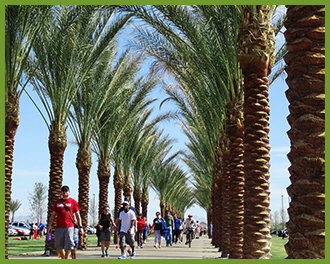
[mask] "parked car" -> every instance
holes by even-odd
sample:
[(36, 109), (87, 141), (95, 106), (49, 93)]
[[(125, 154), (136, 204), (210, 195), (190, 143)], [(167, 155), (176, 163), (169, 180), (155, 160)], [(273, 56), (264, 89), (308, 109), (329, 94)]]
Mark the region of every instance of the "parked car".
[(29, 223), (21, 222), (11, 222), (13, 223), (9, 223), (12, 228), (13, 229), (17, 231), (17, 235), (20, 236), (28, 236), (30, 233), (30, 227)]
[(13, 222), (8, 224), (15, 228), (17, 227), (18, 228), (23, 228), (30, 229), (30, 225), (29, 223), (21, 222)]
[(96, 228), (95, 227), (90, 225), (89, 227), (88, 225), (87, 232), (89, 234), (96, 234)]
[(12, 228), (18, 232), (18, 234), (16, 235), (21, 236), (26, 236), (30, 235), (30, 230), (25, 228), (20, 228), (14, 227)]
[(9, 226), (8, 231), (8, 236), (17, 236), (18, 234), (18, 232), (13, 228), (11, 227), (13, 226)]

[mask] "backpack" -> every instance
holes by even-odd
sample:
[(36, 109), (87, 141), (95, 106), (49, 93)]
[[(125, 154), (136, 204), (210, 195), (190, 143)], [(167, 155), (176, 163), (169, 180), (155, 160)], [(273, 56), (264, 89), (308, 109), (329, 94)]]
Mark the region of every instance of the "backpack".
[(162, 227), (161, 232), (161, 236), (164, 236), (165, 237), (167, 233), (168, 229), (167, 230), (167, 225), (166, 221), (162, 218), (161, 225), (161, 229)]

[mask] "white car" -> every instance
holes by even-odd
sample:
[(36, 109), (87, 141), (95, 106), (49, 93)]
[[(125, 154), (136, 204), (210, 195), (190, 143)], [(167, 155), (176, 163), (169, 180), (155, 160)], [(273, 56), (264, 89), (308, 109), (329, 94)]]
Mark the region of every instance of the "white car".
[(88, 234), (96, 234), (96, 228), (93, 226), (88, 226), (87, 231)]
[(18, 232), (14, 229), (10, 227), (8, 229), (8, 236), (17, 236), (18, 234)]

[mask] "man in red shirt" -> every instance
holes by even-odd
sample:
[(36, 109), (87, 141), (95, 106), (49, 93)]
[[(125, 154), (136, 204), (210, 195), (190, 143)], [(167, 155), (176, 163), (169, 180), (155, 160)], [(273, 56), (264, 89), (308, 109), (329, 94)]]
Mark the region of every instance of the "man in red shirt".
[[(55, 203), (52, 209), (52, 214), (50, 218), (47, 230), (47, 234), (51, 229), (52, 224), (57, 214), (57, 224), (55, 234), (55, 246), (60, 254), (62, 259), (68, 259), (71, 251), (74, 247), (74, 242), (73, 238), (74, 230), (74, 224), (69, 214), (66, 210), (64, 205), (60, 199), (55, 202)], [(82, 237), (84, 234), (84, 232), (80, 215), (80, 208), (76, 200), (70, 198), (70, 191), (69, 187), (65, 185), (61, 189), (61, 196), (63, 197), (63, 201), (70, 212), (72, 217), (76, 216), (81, 235)]]

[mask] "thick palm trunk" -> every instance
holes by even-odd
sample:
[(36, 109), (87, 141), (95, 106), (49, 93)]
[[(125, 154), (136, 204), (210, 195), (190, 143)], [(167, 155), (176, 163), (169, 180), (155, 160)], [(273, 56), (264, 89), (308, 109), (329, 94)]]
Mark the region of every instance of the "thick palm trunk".
[(102, 214), (103, 212), (103, 208), (108, 205), (108, 190), (110, 178), (110, 161), (108, 161), (101, 159), (103, 160), (99, 160), (98, 169), (97, 173), (99, 181), (99, 202), (98, 215)]
[(81, 209), (80, 212), (82, 224), (84, 230), (83, 245), (80, 245), (79, 248), (84, 250), (87, 249), (87, 233), (88, 221), (89, 199), (89, 178), (90, 172), (92, 165), (92, 160), (91, 151), (84, 148), (79, 148), (78, 150), (76, 162), (76, 166), (78, 170), (79, 179), (78, 202)]
[(244, 210), (244, 231), (243, 258), (262, 259), (267, 259), (271, 257), (270, 250), (270, 220), (269, 177), (270, 157), (269, 153), (270, 149), (268, 133), (269, 133), (269, 127), (268, 122), (270, 109), (268, 105), (269, 100), (268, 86), (269, 88), (268, 76), (274, 63), (275, 53), (275, 40), (274, 29), (271, 24), (273, 6), (261, 5), (257, 5), (254, 9), (249, 6), (243, 6), (243, 18), (241, 19), (238, 37), (238, 58), (244, 78), (244, 163), (245, 185), (244, 189), (245, 193)]
[[(56, 201), (59, 199), (61, 194), (60, 191), (62, 185), (63, 173), (63, 164), (64, 152), (66, 148), (67, 144), (66, 135), (66, 130), (63, 125), (61, 128), (52, 127), (50, 134), (48, 143), (49, 147), (50, 155), (50, 167), (49, 180), (48, 201), (48, 205), (47, 222), (49, 222), (50, 217), (52, 213), (52, 208)], [(51, 255), (57, 255), (57, 251), (55, 248), (55, 238), (56, 218), (52, 226), (52, 238), (50, 242), (46, 240), (45, 245), (45, 250), (49, 250)]]
[(131, 196), (133, 188), (132, 187), (132, 183), (131, 174), (129, 171), (125, 176), (125, 178), (123, 188), (123, 193), (124, 197), (129, 197), (131, 201)]
[(231, 194), (229, 191), (230, 179), (231, 177), (229, 169), (230, 162), (229, 157), (230, 159), (228, 148), (228, 142), (226, 138), (224, 146), (225, 151), (223, 151), (222, 174), (223, 179), (222, 184), (222, 235), (221, 233), (222, 241), (222, 256), (227, 257), (230, 251), (230, 216), (230, 211), (231, 209), (229, 205), (230, 205)]
[(160, 200), (160, 212), (162, 217), (166, 216), (165, 215), (165, 208), (166, 204), (164, 199), (161, 197)]
[(10, 212), (9, 205), (10, 207), (11, 195), (12, 178), (13, 158), (14, 142), (14, 138), (16, 134), (19, 123), (19, 102), (17, 98), (10, 93), (8, 95), (8, 99), (5, 104), (5, 258), (8, 259), (8, 231)]
[[(114, 220), (117, 219), (121, 206), (122, 200), (122, 190), (124, 182), (124, 180), (121, 169), (117, 166), (115, 166), (114, 176), (113, 180), (114, 188), (114, 198), (115, 202), (114, 207), (115, 205), (114, 212)], [(115, 232), (114, 239), (114, 243), (117, 243), (118, 238), (119, 239), (116, 233)]]
[(244, 151), (243, 136), (243, 104), (242, 100), (238, 99), (232, 102), (228, 107), (227, 122), (227, 135), (230, 141), (229, 145), (230, 147), (230, 164), (229, 168), (230, 174), (230, 184), (229, 188), (230, 196), (230, 251), (229, 255), (231, 259), (240, 259), (243, 257), (244, 221), (244, 164), (243, 155)]
[(140, 213), (141, 197), (142, 199), (141, 188), (140, 190), (139, 186), (134, 186), (133, 194), (134, 202), (134, 206), (137, 213), (138, 214)]
[(287, 227), (290, 235), (289, 241), (285, 246), (289, 259), (314, 259), (325, 258), (325, 6), (306, 6), (287, 6), (287, 13), (288, 19), (285, 24), (287, 30), (285, 34), (288, 50), (285, 60), (287, 64), (286, 71), (288, 75), (286, 81), (289, 87), (286, 93), (287, 98), (290, 103), (288, 121), (291, 127), (288, 133), (291, 143), (291, 150), (288, 155), (291, 165), (289, 169), (291, 184), (287, 189), (291, 200), (288, 212), (290, 217)]
[(212, 245), (219, 248), (220, 252), (222, 249), (222, 212), (223, 214), (222, 205), (222, 173), (221, 169), (222, 161), (222, 152), (221, 145), (222, 144), (218, 143), (215, 152), (215, 159), (213, 167), (213, 172), (212, 179), (213, 177), (212, 186), (212, 197), (211, 195), (212, 210), (213, 214), (212, 215), (213, 234), (212, 235)]
[(270, 157), (269, 153), (270, 149), (268, 133), (269, 132), (268, 123), (269, 116), (268, 97), (268, 78), (264, 76), (253, 73), (245, 76), (244, 90), (245, 94), (244, 117), (245, 117), (244, 124), (245, 137), (244, 138), (244, 170), (245, 178), (244, 227), (245, 232), (244, 237), (244, 258), (270, 258), (270, 225), (269, 227), (270, 218), (269, 177)]
[(149, 216), (147, 215), (148, 211), (149, 197), (148, 190), (147, 188), (143, 188), (142, 191), (142, 198), (141, 202), (142, 208), (142, 213), (144, 217), (145, 217)]

